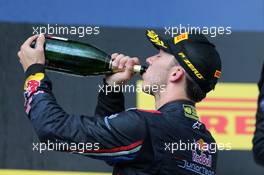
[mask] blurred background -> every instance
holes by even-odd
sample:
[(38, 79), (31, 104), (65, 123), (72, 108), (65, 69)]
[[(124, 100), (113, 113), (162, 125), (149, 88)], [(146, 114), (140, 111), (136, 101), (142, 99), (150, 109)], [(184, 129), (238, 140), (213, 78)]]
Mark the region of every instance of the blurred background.
[[(84, 172), (88, 174), (95, 172), (99, 174), (112, 172), (112, 168), (103, 162), (80, 156), (52, 151), (41, 153), (32, 150), (32, 143), (38, 141), (30, 122), (27, 118), (24, 111), (23, 86), (25, 78), (17, 56), (20, 46), (30, 35), (43, 32), (93, 44), (109, 53), (117, 52), (132, 56), (138, 56), (143, 64), (147, 57), (157, 52), (145, 38), (145, 29), (155, 29), (160, 33), (170, 37), (172, 30), (180, 26), (193, 26), (212, 29), (207, 36), (210, 41), (214, 43), (221, 56), (223, 66), (220, 87), (216, 87), (215, 94), (211, 95), (197, 107), (202, 120), (212, 132), (218, 142), (232, 143), (232, 150), (220, 151), (217, 170), (219, 175), (246, 175), (250, 174), (263, 175), (264, 168), (255, 164), (251, 150), (252, 146), (251, 141), (254, 130), (256, 103), (258, 93), (256, 84), (260, 76), (260, 71), (264, 56), (264, 0), (245, 1), (235, 0), (225, 0), (219, 1), (205, 0), (201, 1), (193, 0), (186, 1), (172, 0), (163, 1), (155, 0), (117, 0), (113, 1), (107, 0), (21, 0), (0, 0), (0, 174), (21, 174), (26, 172), (32, 175), (34, 171), (21, 171), (25, 170), (41, 170), (34, 173), (43, 174), (42, 170), (55, 171), (56, 175), (68, 171)], [(75, 77), (51, 72), (47, 72), (53, 83), (53, 91), (59, 104), (69, 113), (92, 115), (96, 104), (97, 93), (99, 89), (98, 85), (102, 83), (102, 76), (90, 77)], [(142, 98), (142, 94), (130, 93), (125, 93), (126, 99), (126, 107), (153, 108), (151, 98)], [(68, 28), (69, 32), (56, 32), (59, 26)], [(212, 35), (214, 27), (221, 28), (225, 30)], [(136, 84), (140, 77), (135, 77), (131, 83)]]

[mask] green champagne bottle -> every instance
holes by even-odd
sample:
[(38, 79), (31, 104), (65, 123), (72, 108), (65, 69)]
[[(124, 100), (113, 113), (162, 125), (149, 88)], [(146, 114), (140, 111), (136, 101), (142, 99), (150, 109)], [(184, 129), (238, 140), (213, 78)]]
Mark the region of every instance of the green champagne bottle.
[[(47, 35), (45, 37), (45, 43), (44, 48), (46, 61), (45, 66), (47, 69), (59, 72), (67, 73), (71, 74), (84, 76), (105, 74), (118, 72), (123, 70), (113, 70), (112, 67), (111, 56), (103, 51), (94, 46), (89, 44), (71, 40), (64, 38)], [(146, 71), (146, 66), (136, 65), (134, 67), (134, 72), (142, 74)], [(35, 42), (30, 46), (35, 47)]]

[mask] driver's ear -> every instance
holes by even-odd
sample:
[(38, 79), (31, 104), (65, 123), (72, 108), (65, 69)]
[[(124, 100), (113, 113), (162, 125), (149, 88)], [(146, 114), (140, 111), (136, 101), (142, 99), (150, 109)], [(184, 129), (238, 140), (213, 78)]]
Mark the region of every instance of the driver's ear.
[(171, 70), (169, 75), (169, 79), (168, 80), (172, 82), (175, 82), (179, 80), (183, 77), (184, 73), (185, 73), (182, 67), (180, 66), (174, 66)]

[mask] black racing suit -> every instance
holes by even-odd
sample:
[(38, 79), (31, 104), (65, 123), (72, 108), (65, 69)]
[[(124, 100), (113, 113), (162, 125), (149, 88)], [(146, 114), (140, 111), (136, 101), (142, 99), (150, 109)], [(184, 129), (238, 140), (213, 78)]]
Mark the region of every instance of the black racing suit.
[(263, 62), (263, 66), (260, 80), (258, 84), (259, 90), (258, 105), (256, 117), (256, 129), (254, 134), (253, 143), (253, 150), (255, 161), (260, 164), (264, 166), (264, 64)]
[(94, 116), (72, 115), (65, 112), (57, 103), (55, 98), (52, 93), (51, 83), (44, 71), (44, 66), (36, 64), (29, 67), (26, 73), (27, 79), (25, 83), (25, 104), (26, 112), (32, 123), (41, 142), (46, 143), (52, 143), (56, 144), (61, 143), (71, 145), (82, 143), (91, 143), (84, 149), (76, 149), (76, 147), (56, 148), (56, 150), (78, 153), (89, 157), (103, 160), (114, 167), (113, 175), (148, 175), (152, 174), (167, 175), (175, 174), (180, 175), (189, 175), (193, 174), (208, 175), (214, 175), (216, 171), (217, 151), (215, 141), (209, 132), (199, 120), (195, 108), (194, 103), (184, 100), (173, 101), (164, 105), (157, 110), (150, 111), (135, 109), (124, 110), (124, 98), (121, 92), (112, 92), (107, 95), (102, 91), (98, 94), (98, 102)]

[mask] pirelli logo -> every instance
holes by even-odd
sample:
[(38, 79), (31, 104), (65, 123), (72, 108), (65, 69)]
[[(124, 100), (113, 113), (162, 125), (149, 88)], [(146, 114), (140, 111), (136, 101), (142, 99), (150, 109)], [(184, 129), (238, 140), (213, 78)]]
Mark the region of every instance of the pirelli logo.
[(182, 59), (184, 62), (192, 71), (198, 79), (204, 79), (203, 75), (199, 72), (189, 60), (185, 55), (183, 52), (179, 52), (178, 54)]

